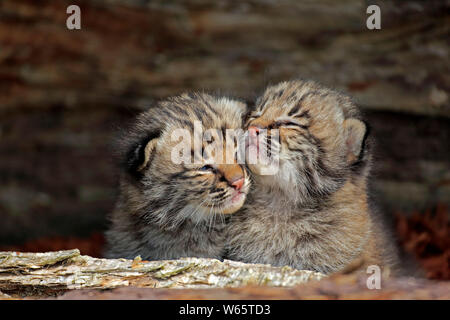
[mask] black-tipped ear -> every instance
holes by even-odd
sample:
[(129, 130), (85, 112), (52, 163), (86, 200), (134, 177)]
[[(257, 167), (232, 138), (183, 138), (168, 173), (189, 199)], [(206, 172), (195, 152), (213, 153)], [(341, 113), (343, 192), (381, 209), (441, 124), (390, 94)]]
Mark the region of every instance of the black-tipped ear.
[(346, 147), (346, 155), (347, 163), (351, 165), (361, 160), (363, 153), (368, 132), (368, 128), (366, 124), (362, 121), (354, 118), (349, 118), (344, 121), (344, 127)]
[(153, 133), (134, 144), (132, 144), (128, 151), (126, 155), (125, 163), (126, 171), (133, 176), (137, 177), (141, 177), (144, 170), (151, 162), (152, 155), (154, 151), (157, 142), (160, 135), (159, 133)]

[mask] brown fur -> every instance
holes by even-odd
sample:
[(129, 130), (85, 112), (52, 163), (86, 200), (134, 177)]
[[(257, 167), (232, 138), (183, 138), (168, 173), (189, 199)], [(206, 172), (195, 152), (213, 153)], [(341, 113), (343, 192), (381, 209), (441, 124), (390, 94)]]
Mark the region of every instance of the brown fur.
[[(221, 132), (227, 129), (240, 129), (242, 125), (242, 118), (246, 108), (243, 103), (225, 98), (219, 98), (207, 94), (193, 93), (173, 97), (142, 113), (119, 140), (120, 159), (122, 166), (120, 185), (120, 194), (115, 208), (111, 216), (111, 226), (105, 235), (108, 241), (106, 256), (117, 258), (133, 258), (139, 255), (146, 260), (169, 259), (192, 256), (199, 257), (222, 258), (224, 251), (224, 230), (226, 214), (232, 214), (242, 206), (249, 186), (249, 180), (244, 166), (237, 163), (236, 159), (227, 164), (215, 163), (205, 164), (203, 149), (207, 149), (207, 143), (202, 139), (203, 150), (189, 149), (189, 162), (177, 164), (172, 159), (172, 151), (179, 141), (172, 141), (172, 133), (178, 129), (185, 129), (191, 133), (191, 141), (195, 121), (200, 121), (204, 130), (211, 129)], [(237, 180), (244, 181), (238, 195), (233, 183)], [(201, 163), (193, 163), (195, 158), (199, 158)]]
[(367, 137), (367, 126), (362, 121), (358, 110), (349, 98), (310, 81), (290, 81), (269, 87), (258, 101), (246, 124), (246, 128), (279, 129), (281, 140), (272, 148), (280, 151), (279, 171), (274, 175), (261, 175), (261, 165), (250, 164), (254, 186), (243, 209), (232, 217), (228, 229), (228, 258), (253, 263), (267, 263), (279, 266), (288, 265), (295, 268), (331, 273), (342, 271), (356, 264), (361, 271), (369, 265), (377, 265), (385, 269), (395, 269), (397, 265), (397, 252), (381, 221), (369, 206), (367, 184), (371, 163), (370, 141)]

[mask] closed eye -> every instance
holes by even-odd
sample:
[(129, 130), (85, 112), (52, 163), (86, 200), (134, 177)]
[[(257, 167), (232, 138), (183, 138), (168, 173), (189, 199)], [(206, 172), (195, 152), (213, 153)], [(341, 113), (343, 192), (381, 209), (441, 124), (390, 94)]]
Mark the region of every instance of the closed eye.
[(279, 126), (288, 127), (293, 127), (291, 126), (299, 127), (303, 129), (307, 129), (307, 126), (301, 124), (293, 121), (287, 120), (281, 120), (283, 121), (279, 121), (275, 122), (273, 126), (276, 127), (281, 127)]
[(255, 119), (261, 116), (261, 113), (259, 112), (255, 113), (253, 113), (249, 115), (248, 116), (247, 118), (247, 122)]
[(249, 123), (259, 117), (254, 116), (251, 116), (246, 120), (246, 124), (250, 124)]

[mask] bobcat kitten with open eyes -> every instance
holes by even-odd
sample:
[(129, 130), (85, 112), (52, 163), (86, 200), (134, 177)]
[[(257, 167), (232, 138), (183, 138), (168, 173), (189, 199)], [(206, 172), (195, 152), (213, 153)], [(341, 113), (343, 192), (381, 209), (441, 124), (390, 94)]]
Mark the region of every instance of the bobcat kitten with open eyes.
[[(243, 166), (234, 159), (229, 164), (211, 163), (205, 165), (204, 152), (207, 146), (207, 141), (201, 137), (201, 150), (194, 149), (192, 142), (190, 152), (191, 162), (176, 164), (172, 159), (172, 151), (180, 139), (172, 142), (172, 132), (177, 129), (187, 129), (193, 142), (194, 121), (200, 121), (204, 131), (210, 128), (222, 133), (227, 129), (240, 129), (242, 125), (242, 116), (246, 108), (243, 103), (225, 98), (219, 98), (206, 94), (184, 94), (162, 102), (156, 107), (141, 114), (129, 131), (124, 134), (121, 140), (121, 158), (124, 169), (120, 178), (120, 194), (111, 218), (112, 224), (110, 230), (106, 232), (107, 246), (106, 256), (113, 258), (133, 258), (139, 255), (145, 260), (173, 259), (183, 257), (198, 257), (223, 258), (225, 215), (233, 213), (243, 206), (249, 186), (248, 176)], [(200, 163), (195, 164), (192, 158), (201, 159)]]
[(396, 260), (396, 252), (378, 219), (374, 215), (368, 203), (367, 186), (371, 158), (366, 124), (362, 121), (358, 110), (348, 97), (323, 87), (311, 81), (288, 81), (267, 88), (262, 97), (257, 100), (255, 110), (251, 113), (246, 125), (249, 135), (249, 145), (258, 148), (258, 134), (267, 128), (269, 137), (271, 129), (279, 129), (279, 141), (272, 140), (271, 150), (279, 151), (278, 171), (271, 175), (265, 175), (263, 170), (277, 163), (259, 164), (247, 164), (252, 173), (253, 187), (243, 208), (230, 218), (227, 239), (228, 259), (254, 263), (266, 263), (278, 266), (286, 265), (299, 269), (306, 269), (326, 273), (342, 271), (354, 265), (360, 267), (374, 264), (394, 268)]

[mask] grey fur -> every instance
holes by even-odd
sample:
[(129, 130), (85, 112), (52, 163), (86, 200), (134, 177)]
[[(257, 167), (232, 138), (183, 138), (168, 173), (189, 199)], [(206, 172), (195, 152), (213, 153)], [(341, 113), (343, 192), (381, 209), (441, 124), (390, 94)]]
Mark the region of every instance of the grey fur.
[[(115, 208), (111, 216), (111, 228), (106, 232), (107, 244), (106, 257), (115, 258), (133, 258), (139, 255), (145, 260), (172, 259), (183, 257), (196, 257), (223, 258), (224, 248), (224, 228), (227, 217), (222, 214), (221, 208), (225, 206), (231, 193), (230, 188), (221, 181), (219, 174), (202, 174), (197, 165), (191, 164), (175, 164), (170, 160), (171, 148), (176, 142), (171, 142), (171, 134), (174, 129), (185, 128), (191, 131), (193, 121), (200, 120), (205, 128), (241, 128), (243, 114), (247, 107), (242, 103), (224, 98), (217, 98), (207, 94), (184, 94), (162, 102), (156, 107), (141, 114), (131, 128), (120, 139), (120, 157), (123, 167), (120, 182), (120, 194)], [(247, 191), (249, 182), (247, 176), (243, 191)], [(222, 193), (216, 191), (220, 183)]]

